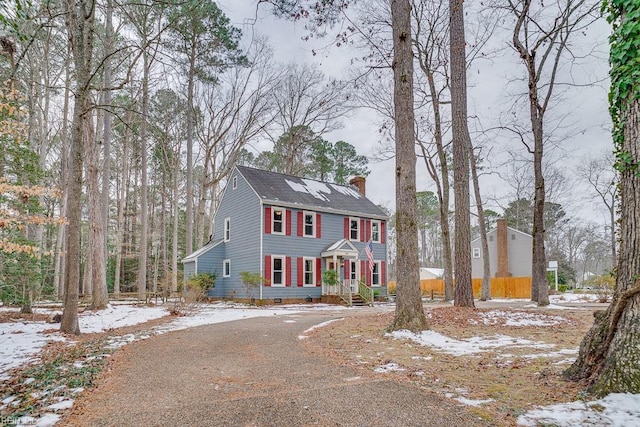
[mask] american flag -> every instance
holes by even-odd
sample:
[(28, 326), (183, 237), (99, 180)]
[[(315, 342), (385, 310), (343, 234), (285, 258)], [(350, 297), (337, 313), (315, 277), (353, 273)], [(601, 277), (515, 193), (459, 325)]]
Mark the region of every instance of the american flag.
[(373, 251), (372, 240), (368, 240), (370, 241), (365, 245), (365, 252), (367, 256), (369, 263), (369, 268), (371, 272), (373, 272), (374, 266), (374, 258)]

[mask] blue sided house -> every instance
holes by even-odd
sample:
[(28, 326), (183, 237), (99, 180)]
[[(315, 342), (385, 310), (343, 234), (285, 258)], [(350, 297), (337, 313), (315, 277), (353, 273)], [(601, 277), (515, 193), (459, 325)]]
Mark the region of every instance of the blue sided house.
[[(248, 299), (252, 297), (264, 303), (307, 301), (345, 302), (349, 305), (364, 302), (371, 302), (377, 295), (386, 296), (386, 268), (387, 254), (386, 233), (388, 216), (365, 196), (365, 178), (356, 177), (346, 186), (271, 172), (237, 165), (230, 176), (214, 219), (214, 233), (209, 243), (183, 259), (185, 281), (193, 274), (213, 273), (217, 276), (215, 286), (208, 294), (213, 298)], [(243, 271), (262, 274), (265, 282), (249, 294), (238, 273)], [(323, 278), (323, 272), (334, 269), (336, 280), (329, 284)]]

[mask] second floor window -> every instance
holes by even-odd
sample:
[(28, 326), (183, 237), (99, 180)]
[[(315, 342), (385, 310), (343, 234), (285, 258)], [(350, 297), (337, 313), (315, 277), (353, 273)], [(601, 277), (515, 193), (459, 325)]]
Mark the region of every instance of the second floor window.
[(357, 241), (359, 240), (359, 226), (360, 222), (359, 219), (355, 218), (350, 218), (349, 223), (350, 224), (349, 229), (349, 236), (350, 240)]
[(230, 239), (230, 218), (226, 218), (224, 224), (224, 241), (229, 241)]
[(378, 243), (381, 241), (380, 238), (380, 222), (378, 221), (372, 221), (371, 224), (371, 240), (374, 242)]
[(304, 236), (313, 237), (315, 236), (314, 230), (315, 214), (313, 213), (305, 213), (304, 216)]
[(480, 248), (473, 248), (472, 251), (472, 257), (475, 258), (480, 258), (481, 254)]
[(274, 208), (273, 211), (272, 232), (276, 234), (283, 234), (284, 232), (284, 210), (279, 208)]

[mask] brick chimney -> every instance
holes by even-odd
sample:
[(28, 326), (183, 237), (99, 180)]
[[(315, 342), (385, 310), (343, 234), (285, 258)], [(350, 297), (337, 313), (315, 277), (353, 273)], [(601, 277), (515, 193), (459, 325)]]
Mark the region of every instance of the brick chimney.
[(512, 275), (509, 271), (508, 242), (508, 234), (506, 220), (501, 218), (497, 220), (497, 270), (494, 277), (511, 277)]
[(361, 176), (356, 176), (349, 181), (349, 184), (355, 186), (362, 195), (366, 197), (366, 181), (365, 177)]

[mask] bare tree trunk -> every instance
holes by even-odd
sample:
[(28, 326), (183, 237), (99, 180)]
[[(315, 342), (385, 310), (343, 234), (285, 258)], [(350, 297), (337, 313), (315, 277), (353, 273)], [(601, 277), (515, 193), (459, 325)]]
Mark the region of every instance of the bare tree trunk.
[(129, 158), (128, 154), (129, 140), (129, 132), (125, 132), (123, 140), (122, 163), (121, 179), (118, 204), (116, 240), (115, 250), (116, 254), (114, 273), (114, 290), (115, 298), (119, 299), (121, 285), (120, 281), (122, 264), (122, 257), (124, 249), (125, 220), (124, 215), (126, 203), (127, 191), (129, 184)]
[[(429, 162), (427, 167), (436, 184), (439, 203), (439, 208), (442, 238), (442, 246), (444, 258), (444, 269), (445, 301), (450, 301), (454, 299), (453, 266), (450, 225), (449, 220), (450, 191), (449, 172), (448, 162), (444, 146), (442, 132), (442, 119), (440, 111), (440, 104), (439, 95), (437, 90), (433, 73), (429, 68), (427, 64), (423, 64), (423, 72), (426, 74), (433, 107), (434, 117), (434, 140), (436, 147), (440, 172), (439, 178), (435, 167)], [(426, 151), (423, 151), (426, 160)]]
[(218, 185), (211, 186), (210, 193), (209, 218), (207, 222), (206, 231), (205, 235), (212, 236), (213, 232), (213, 220), (217, 207), (218, 202), (217, 197)]
[(141, 166), (141, 189), (140, 212), (140, 219), (141, 225), (139, 251), (139, 260), (137, 280), (138, 286), (138, 296), (140, 300), (146, 300), (147, 280), (147, 264), (148, 242), (148, 209), (147, 182), (147, 128), (148, 112), (149, 92), (148, 88), (149, 80), (149, 61), (148, 54), (145, 50), (143, 54), (144, 62), (144, 75), (142, 83), (142, 118), (140, 132)]
[(178, 219), (179, 215), (179, 198), (178, 194), (179, 190), (178, 185), (178, 181), (180, 161), (177, 158), (176, 163), (173, 173), (173, 192), (172, 215), (173, 219), (172, 234), (172, 245), (171, 276), (171, 291), (175, 293), (178, 289), (178, 239), (179, 223)]
[[(545, 185), (542, 167), (543, 148), (542, 131), (542, 123), (532, 116), (532, 121), (534, 133), (534, 183), (535, 187), (534, 200), (533, 232), (532, 277), (532, 300), (537, 301), (539, 306), (544, 306), (549, 305), (549, 288), (546, 273), (546, 265), (544, 222), (545, 190)], [(533, 115), (535, 106), (532, 106), (532, 113)]]
[(615, 200), (615, 196), (612, 196), (611, 204), (608, 207), (610, 217), (609, 219), (611, 234), (610, 233), (611, 256), (611, 266), (616, 265), (617, 255), (617, 247), (616, 234), (615, 232), (616, 228), (615, 205), (616, 207)]
[(90, 80), (92, 75), (90, 69), (93, 52), (93, 35), (95, 4), (87, 0), (65, 0), (64, 5), (66, 16), (65, 22), (75, 65), (75, 73), (76, 79), (74, 99), (74, 113), (71, 138), (68, 187), (68, 213), (66, 279), (64, 307), (60, 330), (65, 333), (80, 334), (77, 309), (78, 305), (78, 290), (80, 283), (80, 250), (82, 225), (81, 220), (82, 202), (82, 160), (84, 133), (86, 129), (86, 122), (90, 113)]
[[(577, 360), (564, 374), (573, 380), (586, 380), (590, 385), (590, 391), (601, 396), (611, 393), (640, 393), (640, 372), (637, 368), (640, 364), (640, 335), (638, 331), (638, 319), (640, 315), (640, 213), (640, 199), (637, 192), (640, 187), (640, 176), (638, 169), (640, 161), (640, 110), (640, 101), (633, 93), (636, 87), (620, 80), (628, 79), (634, 68), (628, 65), (630, 61), (636, 61), (635, 54), (620, 54), (620, 35), (624, 34), (626, 40), (635, 41), (640, 40), (640, 33), (637, 29), (636, 18), (626, 18), (624, 9), (620, 11), (622, 23), (612, 37), (611, 108), (614, 124), (614, 144), (618, 155), (616, 166), (620, 171), (619, 193), (620, 197), (620, 244), (618, 254), (616, 285), (613, 301), (606, 312), (597, 312), (594, 324), (583, 340)], [(618, 5), (609, 8), (625, 8)]]
[[(68, 119), (71, 88), (70, 52), (65, 61), (65, 85), (63, 111), (63, 118), (61, 132), (61, 152), (60, 156), (61, 166), (61, 187), (63, 188), (62, 203), (60, 211), (60, 216), (64, 218), (67, 214), (68, 196), (68, 168), (69, 160), (68, 147), (70, 146), (69, 139)], [(66, 269), (65, 265), (66, 255), (65, 237), (67, 226), (66, 224), (61, 224), (58, 230), (56, 245), (56, 258), (54, 266), (54, 285), (59, 299), (63, 299), (65, 286), (63, 284), (66, 280), (64, 273)]]
[(451, 98), (454, 172), (455, 232), (455, 306), (468, 307), (474, 307), (474, 303), (471, 278), (470, 211), (469, 182), (469, 148), (471, 144), (467, 121), (467, 97), (464, 19), (463, 4), (462, 0), (450, 0), (449, 6), (450, 14), (450, 56), (451, 78)]
[(160, 248), (161, 252), (162, 274), (163, 291), (168, 291), (169, 270), (167, 240), (167, 217), (166, 213), (167, 205), (167, 178), (166, 163), (163, 161), (162, 166), (163, 173), (162, 173), (161, 196), (161, 210), (159, 222), (160, 222)]
[(102, 203), (102, 199), (99, 186), (99, 177), (98, 156), (96, 143), (93, 138), (94, 132), (88, 120), (86, 134), (92, 137), (85, 139), (86, 179), (87, 183), (89, 210), (87, 271), (85, 271), (85, 283), (89, 283), (89, 289), (92, 296), (92, 309), (104, 309), (108, 302), (106, 282), (105, 251), (105, 236)]
[[(111, 178), (111, 151), (112, 113), (111, 109), (112, 99), (111, 87), (112, 79), (113, 29), (112, 19), (113, 11), (113, 0), (107, 0), (106, 4), (105, 29), (105, 47), (104, 76), (104, 87), (103, 102), (104, 106), (103, 117), (103, 150), (104, 158), (102, 180), (102, 211), (104, 234), (104, 239), (105, 279), (105, 287), (104, 291), (101, 290), (94, 295), (94, 305), (101, 305), (108, 303), (108, 291), (106, 281), (106, 264), (108, 264), (109, 255), (108, 251), (109, 215), (110, 188)], [(96, 297), (104, 297), (106, 301), (96, 301)]]
[(406, 329), (416, 331), (427, 329), (428, 325), (422, 305), (419, 275), (418, 250), (416, 183), (415, 169), (416, 165), (413, 93), (413, 57), (411, 33), (411, 8), (409, 0), (392, 0), (391, 7), (393, 34), (393, 53), (395, 134), (396, 154), (396, 222), (397, 244), (397, 295), (395, 316), (390, 330)]
[(194, 219), (193, 194), (193, 151), (194, 129), (194, 84), (195, 76), (194, 72), (195, 66), (195, 47), (191, 51), (189, 72), (188, 79), (187, 108), (187, 136), (186, 165), (186, 223), (185, 227), (186, 241), (186, 255), (193, 253), (193, 223)]
[(485, 219), (477, 171), (477, 164), (473, 148), (473, 146), (469, 146), (470, 158), (470, 162), (472, 178), (476, 203), (480, 233), (483, 258), (483, 274), (481, 290), (481, 300), (484, 301), (491, 300), (491, 283), (490, 260)]
[(207, 172), (208, 168), (207, 163), (205, 158), (205, 168), (203, 180), (200, 186), (200, 193), (198, 199), (198, 203), (196, 221), (196, 228), (195, 243), (198, 248), (202, 246), (204, 242), (205, 234), (204, 235), (205, 226), (206, 206), (208, 189), (206, 183), (208, 181)]

